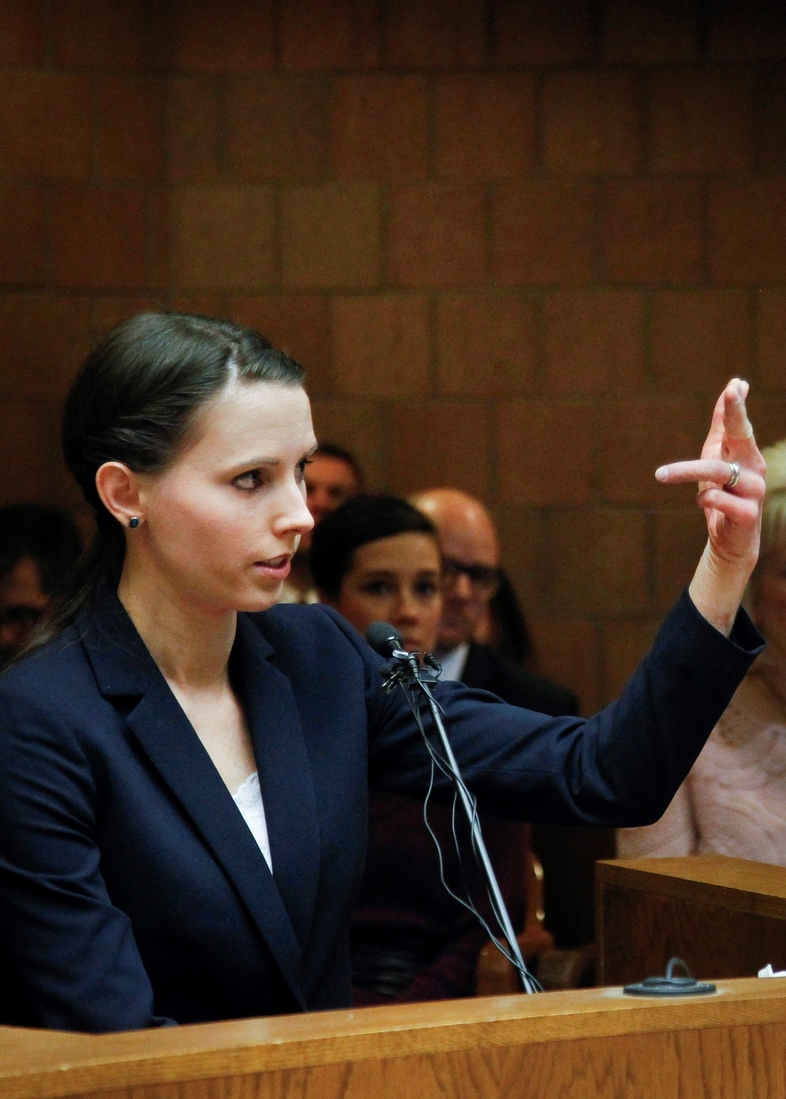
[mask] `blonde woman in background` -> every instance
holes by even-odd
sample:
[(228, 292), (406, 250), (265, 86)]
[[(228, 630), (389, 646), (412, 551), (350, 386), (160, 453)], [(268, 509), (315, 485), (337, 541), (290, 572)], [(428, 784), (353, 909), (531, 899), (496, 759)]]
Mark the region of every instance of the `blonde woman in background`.
[(618, 853), (620, 857), (648, 857), (716, 853), (786, 866), (786, 439), (763, 451), (767, 466), (760, 559), (746, 592), (746, 604), (768, 645), (741, 684), (706, 745), (663, 817), (653, 826), (618, 831)]

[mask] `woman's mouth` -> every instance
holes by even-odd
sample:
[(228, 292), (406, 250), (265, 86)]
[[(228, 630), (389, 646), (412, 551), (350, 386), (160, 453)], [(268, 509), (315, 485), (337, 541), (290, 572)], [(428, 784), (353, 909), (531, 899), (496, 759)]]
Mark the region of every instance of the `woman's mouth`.
[(263, 561), (258, 561), (254, 563), (255, 569), (260, 573), (268, 577), (277, 581), (283, 581), (288, 577), (291, 567), (291, 554), (283, 554), (276, 557)]

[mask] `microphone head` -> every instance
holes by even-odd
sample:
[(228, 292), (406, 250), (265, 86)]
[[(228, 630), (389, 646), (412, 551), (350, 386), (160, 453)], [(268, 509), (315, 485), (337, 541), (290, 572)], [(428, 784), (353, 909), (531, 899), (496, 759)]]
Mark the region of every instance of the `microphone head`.
[(403, 648), (403, 639), (398, 631), (388, 623), (378, 621), (371, 624), (366, 631), (366, 639), (369, 644), (377, 653), (386, 658), (391, 656), (394, 650)]

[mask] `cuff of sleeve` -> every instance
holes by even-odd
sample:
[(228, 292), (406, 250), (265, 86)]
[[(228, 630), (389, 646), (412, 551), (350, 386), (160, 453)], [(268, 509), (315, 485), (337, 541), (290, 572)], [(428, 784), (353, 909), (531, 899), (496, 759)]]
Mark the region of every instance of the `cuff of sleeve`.
[(710, 652), (716, 651), (719, 657), (727, 658), (733, 654), (747, 659), (751, 662), (766, 648), (764, 639), (744, 608), (739, 607), (730, 635), (727, 637), (701, 615), (691, 599), (687, 589), (685, 589), (670, 615), (668, 621), (676, 616), (678, 628), (681, 620), (686, 614), (693, 626), (702, 636), (703, 643), (710, 647)]

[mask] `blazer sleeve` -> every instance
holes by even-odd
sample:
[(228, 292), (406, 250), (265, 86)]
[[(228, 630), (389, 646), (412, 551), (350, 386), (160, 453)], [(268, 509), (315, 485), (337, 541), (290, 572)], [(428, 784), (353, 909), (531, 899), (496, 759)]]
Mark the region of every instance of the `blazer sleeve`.
[(123, 1030), (174, 1024), (154, 1013), (152, 988), (137, 949), (127, 915), (112, 905), (101, 875), (99, 853), (95, 838), (97, 797), (87, 760), (67, 724), (24, 699), (0, 697), (0, 933), (11, 971), (23, 973), (28, 1002), (3, 1005), (12, 1018), (29, 1018), (32, 1026), (89, 1031)]
[[(591, 718), (551, 718), (502, 703), (493, 696), (455, 683), (441, 684), (437, 690), (453, 748), (466, 782), (477, 798), (481, 811), (537, 822), (626, 827), (651, 824), (663, 814), (744, 675), (763, 646), (762, 638), (742, 610), (728, 639), (701, 616), (685, 592), (661, 627), (653, 647), (616, 702)], [(379, 664), (371, 660), (368, 669), (370, 724), (370, 772), (372, 786), (415, 796), (422, 795), (430, 781), (430, 762), (400, 689), (387, 695), (380, 689)], [(434, 790), (444, 800), (451, 794), (447, 781), (437, 774)]]
[(617, 857), (621, 859), (687, 856), (698, 854), (698, 837), (692, 803), (689, 777), (680, 787), (666, 811), (657, 822), (644, 828), (620, 829), (616, 836)]

